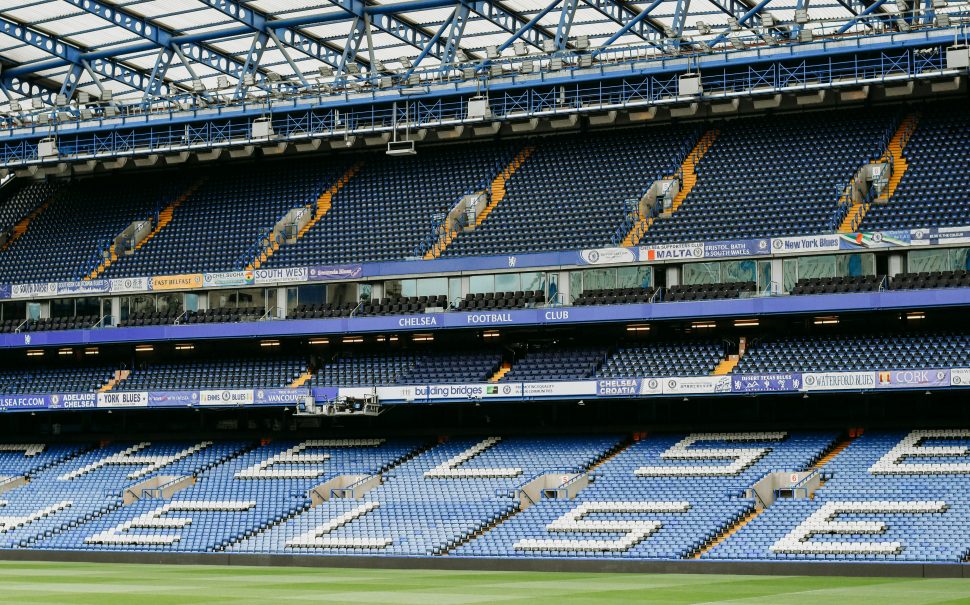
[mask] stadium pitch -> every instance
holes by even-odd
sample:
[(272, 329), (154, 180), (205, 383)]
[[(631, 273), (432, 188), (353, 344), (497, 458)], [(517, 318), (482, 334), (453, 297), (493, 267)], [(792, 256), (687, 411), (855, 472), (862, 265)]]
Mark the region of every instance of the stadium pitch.
[(107, 564), (92, 563), (0, 562), (0, 603), (106, 605), (148, 603), (155, 605), (178, 605), (222, 603), (235, 605), (289, 603), (388, 603), (396, 605), (454, 605), (488, 603), (638, 603), (677, 604), (707, 603), (813, 605), (861, 603), (903, 603), (917, 605), (970, 603), (970, 584), (967, 580), (715, 575), (677, 575), (350, 569)]

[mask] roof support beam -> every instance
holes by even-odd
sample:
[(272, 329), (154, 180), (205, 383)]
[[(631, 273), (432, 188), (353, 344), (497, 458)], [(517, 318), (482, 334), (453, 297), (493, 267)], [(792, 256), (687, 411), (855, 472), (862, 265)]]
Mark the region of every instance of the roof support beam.
[(143, 102), (149, 102), (151, 98), (160, 96), (159, 91), (161, 86), (164, 81), (166, 73), (171, 64), (172, 60), (175, 55), (174, 51), (164, 48), (159, 52), (143, 97)]
[(446, 67), (451, 65), (455, 62), (455, 58), (460, 45), (460, 41), (471, 10), (467, 4), (460, 4), (455, 10), (451, 20), (448, 37), (446, 42), (444, 54), (442, 58), (442, 66)]
[(65, 76), (59, 94), (64, 96), (68, 101), (72, 98), (76, 89), (80, 82), (81, 77), (84, 73), (84, 67), (80, 64), (73, 64)]
[(887, 0), (877, 0), (872, 4), (871, 4), (853, 18), (847, 22), (837, 30), (838, 35), (844, 33), (853, 27), (857, 23), (877, 11)]
[(664, 0), (655, 0), (651, 4), (624, 25), (604, 42), (601, 48), (597, 49), (592, 53), (594, 57), (598, 55), (609, 47), (615, 41), (637, 26), (642, 21), (646, 19), (653, 10), (663, 3)]
[(451, 24), (451, 20), (445, 20), (426, 45), (422, 49), (418, 56), (412, 61), (412, 66), (406, 73), (403, 78), (404, 81), (407, 81), (411, 75), (424, 59), (426, 57), (430, 54), (432, 54), (432, 49), (436, 47), (444, 33)]
[[(268, 35), (262, 31), (257, 31), (254, 35), (245, 62), (241, 71), (239, 72), (237, 84), (234, 92), (233, 97), (238, 99), (244, 97), (249, 87), (255, 84), (260, 62), (268, 42)], [(252, 85), (246, 81), (252, 78)]]
[(338, 81), (346, 80), (347, 68), (348, 63), (356, 62), (359, 48), (366, 33), (365, 22), (364, 17), (358, 17), (354, 19), (352, 28), (347, 38), (340, 61), (336, 77)]
[[(738, 25), (743, 26), (751, 20), (755, 20), (760, 23), (760, 19), (759, 12), (772, 0), (761, 0), (757, 5), (751, 8), (737, 19)], [(713, 47), (727, 38), (731, 30), (729, 26), (720, 34), (710, 42), (710, 46)]]
[(564, 0), (560, 14), (560, 18), (556, 33), (555, 40), (557, 50), (565, 50), (568, 42), (570, 31), (575, 15), (579, 0)]
[[(602, 14), (621, 26), (624, 34), (628, 32), (657, 47), (662, 49), (661, 39), (663, 38), (663, 30), (654, 23), (646, 18), (636, 19), (639, 13), (617, 0), (585, 0), (588, 4)], [(614, 41), (620, 37), (613, 35), (610, 40)]]
[(674, 32), (675, 37), (680, 38), (683, 34), (687, 16), (689, 12), (690, 0), (677, 0), (675, 9), (671, 24), (671, 28)]
[(556, 35), (537, 25), (538, 19), (528, 20), (507, 10), (493, 0), (473, 0), (468, 3), (473, 11), (502, 29), (512, 34), (515, 39), (522, 39), (532, 46), (541, 49), (544, 40), (554, 40)]

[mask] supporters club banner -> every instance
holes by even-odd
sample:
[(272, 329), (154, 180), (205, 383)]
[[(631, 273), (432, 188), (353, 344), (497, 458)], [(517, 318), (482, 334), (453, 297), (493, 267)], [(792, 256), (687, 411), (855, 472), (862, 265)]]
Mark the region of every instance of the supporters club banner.
[(730, 375), (718, 376), (682, 377), (672, 377), (662, 379), (662, 390), (663, 394), (671, 394), (675, 395), (684, 394), (707, 394), (728, 393), (732, 392), (732, 381)]
[(953, 245), (970, 243), (970, 227), (949, 227), (918, 229), (914, 229), (910, 231), (911, 241), (912, 245), (926, 246), (929, 245)]
[(846, 390), (874, 389), (876, 385), (876, 372), (868, 371), (864, 372), (841, 372), (803, 373), (803, 388), (807, 391)]
[(222, 390), (203, 390), (199, 392), (199, 404), (204, 406), (221, 405), (231, 406), (238, 405), (249, 405), (254, 403), (254, 390), (226, 389)]
[(319, 267), (310, 267), (306, 273), (310, 281), (318, 281), (341, 280), (357, 279), (363, 276), (363, 266), (359, 264), (354, 264), (350, 265), (346, 265)]
[(950, 370), (950, 385), (958, 387), (970, 387), (970, 368), (955, 368)]
[(763, 239), (740, 240), (732, 241), (710, 242), (704, 243), (704, 258), (709, 259), (726, 259), (768, 255), (771, 251), (771, 240), (763, 238)]
[(875, 248), (884, 248), (903, 247), (911, 245), (911, 235), (910, 231), (885, 231), (883, 232), (863, 232), (844, 234), (840, 235), (840, 248), (843, 250), (857, 250)]
[(918, 370), (888, 370), (877, 372), (877, 388), (917, 388), (951, 386), (951, 375), (949, 369), (922, 369)]
[(783, 374), (756, 374), (732, 375), (732, 391), (736, 393), (775, 392), (786, 392), (799, 391), (802, 387), (803, 378), (801, 373), (785, 373)]
[(96, 407), (101, 408), (147, 408), (149, 405), (149, 392), (104, 392), (102, 393), (97, 393)]
[(253, 400), (256, 405), (295, 404), (303, 401), (310, 393), (309, 388), (302, 388), (284, 389), (256, 389), (253, 394)]
[(803, 254), (817, 252), (829, 252), (841, 250), (841, 238), (837, 235), (819, 235), (817, 236), (809, 236), (774, 238), (771, 241), (771, 253), (776, 254)]
[(115, 293), (126, 293), (145, 292), (150, 289), (150, 278), (146, 277), (140, 277), (136, 278), (132, 278), (114, 279), (108, 280), (110, 284), (110, 292)]
[(179, 407), (195, 405), (199, 403), (199, 391), (159, 391), (157, 392), (149, 392), (148, 397), (149, 407)]
[(262, 269), (254, 271), (254, 282), (260, 285), (264, 284), (283, 283), (298, 283), (308, 281), (308, 268), (304, 267), (295, 267), (297, 268), (275, 269)]
[(12, 289), (11, 285), (5, 284), (0, 284), (0, 299), (7, 299), (11, 298), (11, 293)]
[(203, 287), (217, 287), (253, 285), (255, 282), (254, 271), (233, 271), (231, 272), (207, 273), (203, 274)]
[(11, 411), (22, 410), (42, 410), (50, 407), (52, 395), (41, 395), (25, 394), (23, 395), (0, 395), (0, 409)]

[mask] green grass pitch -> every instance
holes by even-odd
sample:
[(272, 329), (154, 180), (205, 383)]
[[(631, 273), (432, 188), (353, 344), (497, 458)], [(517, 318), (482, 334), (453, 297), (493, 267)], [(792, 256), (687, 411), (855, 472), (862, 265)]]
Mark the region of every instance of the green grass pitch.
[(297, 568), (0, 562), (0, 603), (96, 605), (132, 604), (175, 605), (209, 604), (346, 603), (408, 605), (454, 605), (488, 603), (570, 604), (575, 603), (639, 603), (676, 604), (708, 603), (809, 605), (870, 603), (874, 605), (901, 603), (916, 605), (970, 603), (970, 580), (759, 576), (500, 572)]

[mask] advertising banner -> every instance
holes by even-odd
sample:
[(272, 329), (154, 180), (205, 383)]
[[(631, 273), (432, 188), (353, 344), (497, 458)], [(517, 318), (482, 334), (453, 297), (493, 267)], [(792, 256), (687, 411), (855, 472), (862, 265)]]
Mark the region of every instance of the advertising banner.
[(350, 265), (345, 265), (318, 267), (310, 267), (308, 270), (308, 279), (312, 281), (354, 279), (360, 278), (363, 273), (363, 267), (359, 264), (354, 264)]
[(878, 372), (877, 388), (917, 388), (930, 387), (951, 386), (951, 377), (949, 369), (919, 369), (915, 370), (887, 370)]
[(543, 397), (573, 397), (594, 396), (597, 394), (598, 384), (596, 380), (590, 381), (556, 382), (530, 382), (522, 383), (522, 396), (526, 398)]
[(227, 389), (223, 390), (204, 390), (199, 393), (199, 401), (200, 405), (209, 406), (224, 405), (228, 406), (235, 405), (249, 405), (254, 403), (254, 394), (253, 390), (245, 389)]
[(601, 397), (625, 397), (640, 395), (641, 380), (636, 378), (616, 378), (597, 380), (597, 395)]
[(45, 296), (52, 296), (56, 294), (56, 283), (35, 283), (33, 284), (16, 284), (11, 286), (11, 298), (15, 299), (36, 297)]
[(149, 407), (183, 407), (199, 404), (199, 391), (157, 391), (149, 393)]
[(875, 388), (876, 382), (876, 373), (869, 371), (864, 372), (841, 372), (807, 373), (802, 374), (803, 389), (807, 391), (848, 390), (871, 389)]
[(244, 286), (254, 284), (254, 275), (253, 271), (241, 271), (209, 273), (203, 274), (203, 287)]
[(662, 390), (663, 394), (701, 394), (730, 393), (732, 388), (731, 375), (718, 376), (678, 377), (662, 378)]
[(456, 384), (415, 386), (415, 394), (418, 399), (431, 401), (440, 400), (463, 400), (518, 398), (522, 397), (522, 383), (501, 383), (497, 384), (483, 383), (476, 384)]
[(110, 291), (110, 280), (89, 280), (91, 281), (69, 282), (59, 282), (54, 284), (55, 294), (60, 295), (74, 295), (94, 293), (106, 293)]
[(732, 391), (738, 393), (767, 392), (776, 392), (799, 391), (802, 386), (802, 375), (798, 373), (787, 373), (785, 374), (748, 374), (742, 375), (738, 374), (732, 375)]
[(101, 408), (131, 408), (148, 407), (149, 403), (149, 394), (146, 392), (105, 392), (103, 393), (97, 393), (96, 407)]
[(50, 396), (41, 394), (23, 394), (21, 395), (0, 395), (0, 408), (7, 411), (20, 410), (45, 409), (49, 406)]
[(167, 291), (187, 289), (196, 289), (204, 286), (204, 276), (201, 274), (185, 274), (183, 275), (159, 276), (151, 277), (151, 289), (155, 291)]
[(135, 278), (130, 278), (114, 279), (108, 280), (110, 285), (109, 290), (113, 293), (122, 293), (147, 292), (150, 288), (150, 278), (146, 277), (139, 277)]
[(254, 283), (259, 284), (282, 283), (293, 283), (304, 282), (308, 280), (308, 269), (305, 267), (295, 267), (297, 268), (275, 269), (259, 269), (254, 272)]
[(959, 368), (957, 369), (951, 369), (950, 372), (951, 386), (964, 387), (970, 386), (970, 368)]
[(713, 242), (704, 242), (704, 258), (711, 259), (722, 259), (769, 255), (771, 250), (770, 239), (759, 239)]
[(875, 248), (882, 248), (905, 247), (910, 246), (911, 240), (910, 231), (884, 231), (882, 232), (863, 232), (844, 234), (840, 235), (840, 245), (842, 250), (857, 250)]
[(920, 246), (933, 245), (948, 245), (965, 244), (970, 243), (970, 227), (964, 226), (960, 227), (944, 227), (936, 228), (914, 229), (910, 231), (911, 244)]
[(11, 285), (7, 284), (0, 284), (0, 299), (7, 299), (11, 298)]
[(841, 238), (837, 235), (820, 235), (816, 236), (804, 236), (794, 237), (772, 238), (771, 243), (771, 252), (775, 254), (800, 254), (818, 252), (825, 252), (836, 251), (840, 249)]
[(272, 389), (257, 389), (254, 394), (254, 403), (258, 405), (291, 404), (300, 402), (311, 393), (308, 388), (302, 388), (282, 389), (274, 388)]
[(85, 409), (97, 407), (97, 393), (67, 393), (65, 394), (53, 394), (49, 396), (49, 409)]
[(665, 244), (648, 247), (643, 247), (639, 248), (639, 261), (686, 260), (694, 260), (704, 258), (705, 250), (703, 243), (699, 242), (698, 243), (678, 244)]
[(615, 248), (606, 248), (583, 250), (580, 251), (580, 256), (582, 263), (590, 265), (610, 264), (635, 262), (639, 259), (635, 249), (629, 248), (617, 247)]

